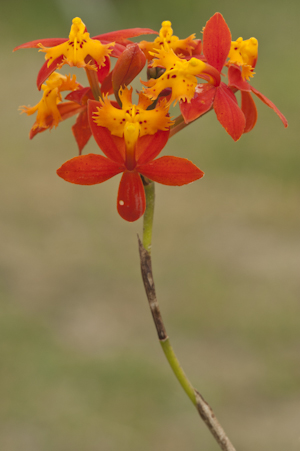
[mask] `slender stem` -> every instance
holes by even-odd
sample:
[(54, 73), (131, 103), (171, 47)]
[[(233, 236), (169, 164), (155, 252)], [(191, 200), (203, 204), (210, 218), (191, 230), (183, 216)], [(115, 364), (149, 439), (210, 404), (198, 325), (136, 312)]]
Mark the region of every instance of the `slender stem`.
[(146, 199), (146, 209), (144, 214), (143, 235), (143, 245), (146, 250), (151, 254), (152, 233), (153, 225), (154, 210), (155, 200), (155, 186), (154, 182), (148, 179), (143, 178), (144, 187)]
[(170, 343), (169, 337), (164, 340), (159, 340), (165, 355), (176, 377), (184, 390), (188, 396), (195, 406), (197, 405), (195, 393), (194, 389), (183, 370), (180, 364)]
[(86, 73), (94, 98), (98, 101), (102, 96), (96, 70), (94, 70), (86, 68)]
[(154, 183), (143, 179), (146, 196), (146, 210), (144, 216), (143, 245), (139, 238), (139, 247), (141, 266), (142, 277), (147, 297), (161, 346), (166, 357), (175, 375), (185, 392), (197, 409), (200, 416), (205, 423), (223, 451), (235, 451), (235, 449), (229, 440), (226, 434), (209, 405), (200, 394), (192, 385), (183, 370), (178, 360), (172, 347), (164, 325), (157, 299), (152, 270), (152, 264), (150, 252), (151, 247), (154, 205)]

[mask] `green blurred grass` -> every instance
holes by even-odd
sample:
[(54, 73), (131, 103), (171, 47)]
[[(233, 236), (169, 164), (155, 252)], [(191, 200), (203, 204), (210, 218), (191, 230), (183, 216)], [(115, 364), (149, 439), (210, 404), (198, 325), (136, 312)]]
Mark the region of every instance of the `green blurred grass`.
[[(35, 87), (35, 76), (44, 58), (33, 49), (12, 54), (10, 49), (22, 42), (40, 37), (65, 36), (73, 16), (80, 15), (93, 35), (113, 29), (140, 26), (158, 28), (162, 20), (171, 19), (176, 34), (182, 37), (195, 31), (199, 37), (202, 26), (215, 11), (223, 12), (234, 37), (257, 36), (260, 46), (257, 73), (252, 83), (273, 101), (288, 118), (290, 125), (286, 131), (274, 112), (258, 101), (259, 120), (254, 130), (235, 144), (210, 113), (169, 141), (164, 153), (189, 157), (207, 173), (202, 181), (182, 188), (158, 186), (153, 246), (154, 273), (163, 315), (175, 349), (191, 380), (211, 404), (238, 450), (295, 451), (299, 449), (299, 325), (300, 214), (299, 209), (299, 89), (295, 79), (299, 66), (294, 47), (300, 7), (296, 2), (196, 2), (115, 2), (17, 2), (3, 5), (1, 28), (5, 35), (2, 59), (7, 69), (0, 72), (3, 107), (1, 117), (2, 159), (1, 163), (0, 342), (0, 450), (47, 451), (116, 450), (129, 451), (218, 449), (169, 370), (160, 350), (142, 287), (137, 250), (136, 233), (141, 233), (142, 223), (127, 224), (119, 218), (115, 208), (118, 183), (117, 178), (95, 187), (80, 187), (66, 184), (55, 175), (55, 170), (76, 151), (69, 123), (62, 123), (56, 131), (42, 133), (30, 142), (27, 137), (33, 120), (17, 114), (18, 105), (36, 104), (40, 96)], [(96, 150), (91, 141), (86, 152)]]

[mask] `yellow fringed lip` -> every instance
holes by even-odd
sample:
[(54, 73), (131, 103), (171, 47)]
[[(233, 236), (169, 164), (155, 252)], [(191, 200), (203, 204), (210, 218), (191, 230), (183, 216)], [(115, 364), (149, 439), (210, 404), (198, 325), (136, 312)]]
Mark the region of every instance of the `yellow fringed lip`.
[[(132, 96), (133, 88), (129, 89), (126, 87), (119, 90), (119, 96), (122, 103), (122, 109), (115, 108), (107, 97), (100, 101), (102, 105), (93, 116), (94, 122), (98, 125), (108, 128), (113, 135), (123, 137), (126, 124), (135, 124), (138, 130), (138, 136), (150, 135), (154, 134), (159, 130), (168, 130), (173, 122), (168, 115), (169, 110), (166, 101), (159, 102), (155, 109), (147, 110), (147, 108), (152, 102), (141, 93), (139, 95), (139, 101), (137, 105), (132, 104)], [(131, 135), (136, 137), (136, 134)]]
[(51, 118), (51, 127), (53, 126), (57, 127), (61, 119), (61, 116), (57, 106), (61, 102), (62, 98), (60, 92), (69, 90), (73, 91), (78, 89), (80, 85), (76, 81), (76, 77), (74, 74), (72, 78), (69, 76), (65, 76), (56, 72), (53, 72), (48, 79), (42, 86), (43, 95), (41, 100), (33, 107), (21, 106), (20, 109), (21, 113), (25, 113), (28, 115), (33, 115), (36, 111), (37, 113), (36, 121), (32, 129), (41, 128), (49, 128), (49, 118)]
[(45, 47), (41, 44), (39, 44), (40, 51), (46, 53), (45, 58), (48, 62), (47, 65), (49, 67), (53, 61), (60, 57), (64, 57), (63, 61), (61, 65), (66, 64), (80, 68), (85, 67), (89, 69), (96, 69), (94, 65), (85, 61), (88, 56), (94, 59), (101, 68), (105, 63), (105, 58), (110, 55), (114, 43), (104, 45), (98, 40), (90, 38), (90, 34), (86, 30), (86, 26), (79, 17), (73, 19), (68, 41), (53, 47)]

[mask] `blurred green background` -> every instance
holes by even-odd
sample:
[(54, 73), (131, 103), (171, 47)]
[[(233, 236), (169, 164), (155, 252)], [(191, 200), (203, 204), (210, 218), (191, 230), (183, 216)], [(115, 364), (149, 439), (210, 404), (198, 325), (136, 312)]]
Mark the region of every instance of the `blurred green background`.
[[(73, 119), (59, 125), (58, 129), (40, 134), (30, 141), (27, 136), (35, 118), (17, 114), (18, 105), (34, 105), (40, 97), (35, 85), (36, 75), (44, 60), (36, 50), (22, 50), (12, 55), (12, 48), (23, 42), (44, 37), (67, 37), (73, 16), (81, 16), (92, 36), (112, 30), (131, 27), (149, 27), (159, 30), (162, 20), (171, 19), (175, 34), (182, 38), (194, 32), (200, 37), (202, 28), (213, 13), (219, 11), (224, 15), (234, 38), (255, 36), (259, 41), (259, 56), (253, 85), (273, 101), (289, 119), (289, 128), (285, 129), (274, 112), (257, 99), (259, 118), (254, 130), (234, 143), (211, 113), (170, 140), (163, 153), (188, 157), (207, 173), (203, 180), (182, 188), (158, 186), (153, 243), (154, 274), (163, 316), (175, 350), (192, 382), (212, 406), (238, 450), (295, 451), (300, 449), (299, 417), (300, 409), (300, 296), (299, 123), (299, 61), (298, 51), (300, 3), (295, 1), (162, 1), (99, 0), (1, 1), (0, 27), (2, 36), (1, 109), (1, 226), (0, 390), (0, 449), (4, 451), (111, 451), (194, 450), (217, 451), (218, 447), (179, 386), (162, 355), (141, 282), (136, 235), (142, 231), (142, 220), (129, 225), (116, 212), (116, 199), (119, 177), (94, 187), (82, 187), (64, 183), (54, 172), (62, 163), (76, 154), (77, 148), (70, 129)], [(92, 139), (85, 152), (98, 152)]]

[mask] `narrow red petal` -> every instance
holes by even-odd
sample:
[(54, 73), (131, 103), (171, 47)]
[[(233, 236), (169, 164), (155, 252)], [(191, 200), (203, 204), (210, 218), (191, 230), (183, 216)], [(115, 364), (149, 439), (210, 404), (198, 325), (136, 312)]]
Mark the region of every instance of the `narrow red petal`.
[(239, 107), (236, 99), (234, 95), (230, 89), (222, 82), (220, 86), (216, 91), (214, 103), (214, 109), (216, 113), (218, 119), (221, 124), (232, 138), (236, 141), (240, 138), (243, 133), (245, 126), (246, 122), (245, 117), (242, 111)]
[(245, 116), (246, 122), (245, 128), (244, 129), (244, 133), (250, 132), (254, 127), (256, 123), (257, 119), (257, 111), (255, 103), (250, 93), (245, 91), (241, 91), (241, 108)]
[(63, 102), (57, 106), (61, 116), (61, 120), (65, 120), (75, 115), (80, 113), (86, 109), (86, 106), (84, 106), (80, 105), (75, 102)]
[(190, 161), (186, 159), (170, 156), (165, 156), (144, 165), (138, 165), (138, 170), (141, 174), (154, 181), (165, 185), (176, 186), (181, 186), (192, 182), (203, 177), (204, 173)]
[(75, 123), (72, 127), (72, 131), (79, 148), (79, 154), (80, 156), (83, 149), (89, 140), (92, 134), (92, 133), (90, 129), (88, 118), (87, 111), (86, 109), (80, 114), (79, 114)]
[(66, 100), (70, 100), (82, 105), (82, 104), (86, 104), (88, 98), (93, 99), (94, 99), (92, 92), (90, 87), (84, 87), (86, 88), (79, 89), (75, 91), (70, 92), (65, 98)]
[(167, 143), (169, 138), (170, 130), (164, 131), (159, 130), (155, 134), (151, 135), (145, 135), (139, 138), (136, 145), (136, 159), (138, 162), (138, 164), (143, 164), (147, 163), (157, 157)]
[(132, 172), (126, 171), (123, 175), (120, 182), (117, 201), (117, 209), (121, 217), (127, 221), (132, 222), (138, 220), (144, 213), (146, 205), (145, 195), (144, 190), (143, 184), (140, 177), (138, 173), (134, 171)]
[(97, 111), (97, 107), (101, 107), (100, 102), (89, 100), (88, 103), (88, 114), (90, 127), (93, 135), (98, 145), (103, 152), (108, 158), (117, 163), (123, 164), (125, 159), (125, 144), (124, 139), (116, 136), (112, 135), (108, 129), (104, 127), (98, 126), (95, 122), (93, 118), (93, 114)]
[(20, 50), (18, 49), (33, 48), (37, 48), (40, 46), (37, 44), (41, 44), (47, 47), (51, 47), (56, 46), (63, 43), (67, 41), (69, 39), (63, 38), (45, 38), (47, 39), (34, 40), (20, 45), (14, 48), (13, 51)]
[(47, 61), (44, 63), (38, 74), (37, 79), (37, 86), (40, 91), (42, 85), (47, 78), (56, 70), (58, 65), (63, 61), (64, 57), (63, 55), (54, 60), (50, 65), (51, 66), (47, 67)]
[(71, 183), (82, 185), (88, 185), (99, 184), (124, 171), (124, 167), (100, 155), (92, 154), (87, 154), (89, 155), (80, 156), (73, 158), (64, 163), (57, 171), (58, 176)]
[[(113, 57), (118, 58), (123, 52), (128, 44), (129, 43), (133, 43), (130, 41), (126, 42), (126, 40), (124, 40), (124, 43), (120, 44), (115, 42), (114, 46), (111, 48), (112, 50), (111, 54), (110, 52), (110, 57)], [(111, 44), (111, 41), (100, 40), (103, 45), (106, 45)]]
[(284, 127), (286, 127), (288, 126), (288, 122), (284, 115), (281, 113), (279, 109), (275, 106), (273, 102), (272, 102), (265, 96), (257, 90), (251, 86), (251, 91), (264, 103), (268, 106), (273, 109), (280, 118), (284, 125)]
[(203, 53), (206, 58), (208, 63), (214, 67), (220, 72), (221, 72), (229, 53), (231, 45), (231, 33), (223, 17), (220, 13), (215, 13), (209, 20), (206, 24), (203, 33)]
[(241, 91), (246, 91), (251, 92), (251, 87), (249, 83), (245, 80), (244, 81), (242, 77), (240, 68), (239, 68), (235, 66), (230, 66), (228, 69), (228, 86), (234, 87), (235, 88)]
[(95, 60), (95, 64), (97, 68), (97, 75), (99, 83), (102, 84), (104, 79), (106, 78), (109, 73), (110, 69), (110, 59), (109, 57), (105, 57), (105, 61), (103, 66), (101, 67), (100, 68), (96, 61)]
[(142, 35), (149, 34), (158, 34), (158, 32), (148, 28), (133, 28), (131, 29), (118, 30), (116, 31), (110, 32), (93, 37), (93, 39), (109, 41), (110, 42), (119, 42), (125, 39)]
[(196, 87), (194, 96), (189, 103), (185, 101), (186, 102), (180, 102), (180, 109), (184, 119), (186, 123), (190, 123), (208, 111), (212, 108), (216, 90), (215, 86), (213, 86), (207, 83), (208, 84), (200, 84)]

